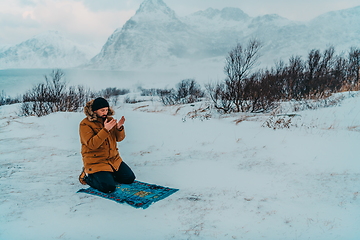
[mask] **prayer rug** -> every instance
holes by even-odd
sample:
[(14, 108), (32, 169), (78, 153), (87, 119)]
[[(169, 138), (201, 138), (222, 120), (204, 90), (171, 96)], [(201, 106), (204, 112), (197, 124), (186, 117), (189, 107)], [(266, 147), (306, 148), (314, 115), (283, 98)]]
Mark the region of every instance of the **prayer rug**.
[(126, 203), (136, 208), (141, 208), (145, 209), (149, 207), (153, 203), (163, 199), (178, 191), (178, 189), (174, 189), (170, 188), (142, 182), (138, 181), (133, 182), (135, 183), (129, 184), (118, 184), (115, 191), (111, 193), (104, 193), (97, 190), (91, 187), (84, 189), (80, 189), (78, 192), (88, 193), (89, 194), (98, 196), (109, 199), (115, 201), (119, 203)]

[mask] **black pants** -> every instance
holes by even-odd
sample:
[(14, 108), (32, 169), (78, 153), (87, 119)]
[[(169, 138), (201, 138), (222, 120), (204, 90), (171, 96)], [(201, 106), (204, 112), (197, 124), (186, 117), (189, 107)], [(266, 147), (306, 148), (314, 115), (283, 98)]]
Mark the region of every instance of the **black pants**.
[(97, 172), (93, 174), (89, 174), (86, 178), (86, 180), (87, 184), (96, 189), (97, 189), (102, 192), (107, 193), (112, 192), (116, 189), (116, 184), (121, 183), (126, 184), (130, 184), (134, 182), (135, 178), (135, 176), (133, 172), (128, 165), (124, 162), (122, 162), (119, 167), (118, 171), (110, 172), (101, 171), (103, 172)]

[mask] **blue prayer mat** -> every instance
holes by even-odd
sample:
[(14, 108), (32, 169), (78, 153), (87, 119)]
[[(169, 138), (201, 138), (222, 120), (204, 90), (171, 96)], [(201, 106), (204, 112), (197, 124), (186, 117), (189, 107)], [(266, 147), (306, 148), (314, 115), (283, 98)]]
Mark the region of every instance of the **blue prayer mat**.
[(121, 203), (125, 202), (130, 205), (136, 208), (141, 208), (145, 209), (149, 207), (153, 203), (163, 199), (178, 191), (179, 190), (147, 183), (136, 181), (131, 184), (118, 184), (115, 191), (111, 193), (103, 193), (98, 190), (90, 187), (86, 189), (81, 189), (77, 192), (82, 192), (98, 196), (105, 198)]

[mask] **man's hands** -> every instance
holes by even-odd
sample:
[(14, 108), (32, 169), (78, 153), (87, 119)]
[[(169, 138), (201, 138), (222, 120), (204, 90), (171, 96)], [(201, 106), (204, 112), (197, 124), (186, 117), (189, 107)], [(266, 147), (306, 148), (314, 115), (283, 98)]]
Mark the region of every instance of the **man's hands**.
[(122, 117), (119, 121), (118, 123), (116, 119), (113, 119), (109, 121), (106, 119), (105, 118), (104, 124), (104, 128), (109, 131), (116, 125), (118, 130), (124, 123), (125, 121), (125, 119), (123, 115)]
[(104, 124), (104, 128), (109, 131), (117, 124), (117, 120), (115, 119), (111, 119), (113, 120), (108, 121), (108, 119), (105, 119)]
[(125, 119), (123, 115), (122, 117), (117, 124), (117, 128), (120, 129), (121, 125), (122, 127), (125, 122)]

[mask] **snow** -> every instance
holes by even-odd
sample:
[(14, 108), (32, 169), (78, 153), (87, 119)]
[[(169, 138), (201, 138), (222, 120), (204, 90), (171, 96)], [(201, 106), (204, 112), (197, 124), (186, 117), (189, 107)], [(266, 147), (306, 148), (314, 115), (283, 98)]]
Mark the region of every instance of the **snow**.
[[(254, 239), (358, 239), (359, 234), (360, 208), (359, 184), (360, 164), (357, 151), (360, 127), (360, 96), (357, 92), (334, 95), (335, 103), (322, 105), (316, 108), (293, 112), (294, 103), (284, 103), (277, 116), (295, 113), (290, 128), (272, 130), (262, 125), (270, 118), (270, 114), (245, 114), (219, 115), (205, 100), (200, 103), (167, 107), (151, 97), (141, 97), (136, 93), (131, 93), (131, 97), (146, 101), (135, 104), (125, 104), (120, 99), (118, 106), (114, 106), (117, 119), (124, 115), (126, 119), (125, 128), (127, 136), (124, 141), (118, 144), (122, 158), (133, 170), (139, 180), (180, 189), (180, 191), (144, 210), (85, 194), (75, 192), (83, 186), (77, 181), (82, 165), (78, 132), (78, 124), (84, 117), (84, 113), (56, 113), (40, 118), (18, 116), (20, 105), (0, 106), (0, 185), (2, 190), (0, 194), (0, 239)], [(205, 114), (211, 117), (206, 121)]]

